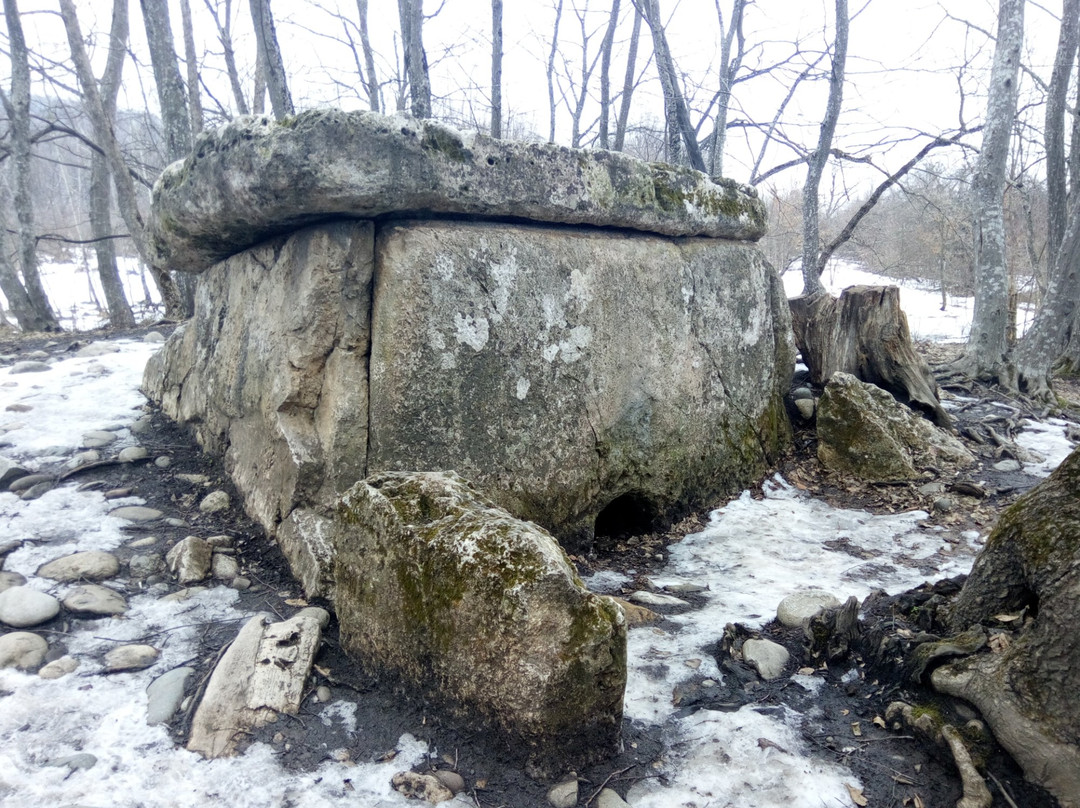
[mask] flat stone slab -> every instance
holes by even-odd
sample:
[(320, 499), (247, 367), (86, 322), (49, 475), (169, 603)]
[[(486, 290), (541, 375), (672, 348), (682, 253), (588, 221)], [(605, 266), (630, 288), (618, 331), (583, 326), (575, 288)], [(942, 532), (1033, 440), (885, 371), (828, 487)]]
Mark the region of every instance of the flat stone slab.
[(479, 135), (466, 135), (437, 122), (366, 112), (321, 109), (305, 112), (278, 123), (268, 117), (243, 117), (198, 137), (192, 155), (166, 169), (154, 187), (150, 228), (158, 258), (173, 269), (199, 273), (218, 261), (273, 236), (340, 215), (362, 218), (419, 211), (632, 229), (672, 236), (699, 236), (756, 241), (766, 232), (766, 209), (752, 188), (681, 167), (645, 162), (617, 152), (565, 148), (551, 144), (502, 141)]
[(62, 582), (71, 582), (80, 580), (99, 581), (114, 577), (119, 573), (119, 562), (116, 556), (104, 551), (85, 551), (56, 559), (43, 565), (37, 570), (37, 574), (42, 577)]
[(106, 587), (94, 583), (73, 588), (63, 599), (63, 605), (69, 611), (79, 615), (98, 616), (114, 616), (122, 614), (127, 611), (128, 606), (123, 596), (119, 593)]

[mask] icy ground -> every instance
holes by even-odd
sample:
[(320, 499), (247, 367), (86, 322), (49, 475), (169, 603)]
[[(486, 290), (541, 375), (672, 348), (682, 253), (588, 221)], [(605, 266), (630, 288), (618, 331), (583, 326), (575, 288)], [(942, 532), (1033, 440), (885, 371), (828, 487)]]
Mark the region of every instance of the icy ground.
[[(787, 593), (811, 584), (839, 597), (864, 596), (875, 587), (895, 592), (921, 582), (928, 558), (939, 578), (968, 570), (981, 537), (968, 532), (948, 543), (942, 530), (921, 528), (924, 512), (884, 516), (833, 508), (776, 478), (767, 482), (763, 500), (745, 493), (712, 513), (708, 527), (671, 548), (669, 564), (653, 579), (660, 586), (686, 582), (708, 587), (706, 605), (674, 618), (670, 629), (643, 627), (630, 631), (626, 715), (634, 721), (662, 726), (667, 748), (667, 785), (656, 779), (641, 782), (627, 795), (633, 808), (752, 806), (759, 808), (815, 808), (851, 805), (847, 784), (859, 786), (852, 772), (810, 757), (799, 733), (799, 714), (761, 715), (748, 706), (732, 713), (704, 711), (678, 718), (670, 702), (674, 686), (693, 675), (720, 676), (704, 646), (716, 642), (726, 622), (765, 623)], [(255, 745), (239, 758), (208, 762), (174, 745), (163, 728), (145, 725), (146, 687), (155, 677), (195, 657), (201, 624), (210, 621), (242, 621), (234, 591), (220, 586), (183, 603), (162, 603), (149, 595), (133, 597), (125, 619), (76, 620), (64, 642), (84, 663), (76, 673), (52, 682), (12, 670), (0, 670), (0, 806), (27, 806), (202, 806), (220, 803), (261, 808), (414, 805), (390, 789), (390, 776), (421, 761), (427, 749), (409, 736), (402, 736), (394, 761), (353, 765), (329, 762), (304, 775), (284, 771), (269, 746)], [(72, 455), (85, 431), (131, 425), (144, 402), (137, 390), (144, 364), (155, 346), (124, 340), (119, 352), (91, 359), (67, 358), (42, 373), (13, 375), (0, 369), (0, 433), (10, 445), (3, 453), (33, 467)], [(42, 562), (78, 550), (111, 549), (130, 539), (106, 511), (137, 498), (106, 503), (99, 492), (78, 492), (68, 483), (29, 503), (0, 493), (0, 539), (37, 539), (9, 556), (5, 568), (26, 575), (35, 586), (62, 598), (67, 588), (33, 577)], [(100, 657), (118, 641), (147, 637), (164, 651), (155, 667), (135, 673), (100, 675)], [(1046, 474), (1070, 450), (1060, 424), (1035, 425), (1024, 440), (1048, 459), (1038, 470)], [(823, 542), (842, 539), (880, 554), (872, 564), (823, 548)], [(98, 757), (97, 765), (85, 770), (47, 765), (81, 751)], [(349, 722), (351, 716), (333, 701), (324, 709), (326, 720)], [(617, 586), (620, 580), (608, 575), (591, 582), (599, 589)], [(32, 403), (31, 413), (7, 412), (14, 403)], [(464, 793), (452, 804), (473, 805)], [(918, 323), (918, 309), (908, 309), (911, 319)], [(905, 290), (904, 307), (914, 305)]]

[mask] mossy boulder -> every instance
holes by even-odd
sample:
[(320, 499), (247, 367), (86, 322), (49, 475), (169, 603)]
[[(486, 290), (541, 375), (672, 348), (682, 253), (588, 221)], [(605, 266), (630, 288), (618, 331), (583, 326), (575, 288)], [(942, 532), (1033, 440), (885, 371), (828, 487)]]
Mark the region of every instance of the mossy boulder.
[(396, 473), (377, 474), (355, 485), (341, 498), (333, 529), (335, 600), (343, 647), (370, 673), (395, 677), (413, 691), (437, 703), (464, 725), (497, 731), (524, 757), (535, 776), (553, 776), (603, 757), (618, 749), (626, 673), (626, 624), (621, 610), (611, 599), (587, 592), (556, 540), (534, 524), (517, 520), (482, 496), (454, 473)]
[(851, 374), (838, 372), (832, 375), (819, 402), (817, 418), (818, 458), (827, 468), (871, 481), (915, 480), (928, 465), (936, 468), (961, 467), (974, 463), (975, 458), (958, 440), (911, 410), (881, 388), (861, 381)]
[(457, 131), (438, 122), (321, 108), (277, 122), (268, 117), (243, 117), (197, 137), (193, 154), (167, 168), (154, 187), (150, 229), (160, 262), (173, 270), (199, 272), (270, 237), (335, 217), (369, 218), (421, 212), (623, 228), (672, 236), (702, 236), (753, 241), (765, 234), (766, 209), (753, 188), (684, 168), (638, 160), (622, 153), (564, 148), (553, 144), (504, 141)]

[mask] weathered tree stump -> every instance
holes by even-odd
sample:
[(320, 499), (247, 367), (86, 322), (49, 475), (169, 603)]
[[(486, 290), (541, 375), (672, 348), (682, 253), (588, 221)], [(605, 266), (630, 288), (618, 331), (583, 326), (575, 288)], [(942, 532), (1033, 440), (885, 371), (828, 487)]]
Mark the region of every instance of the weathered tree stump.
[(951, 419), (940, 404), (936, 383), (928, 365), (914, 350), (906, 317), (899, 304), (899, 289), (895, 287), (852, 286), (844, 290), (838, 299), (826, 294), (807, 295), (789, 300), (796, 343), (811, 374), (811, 383), (823, 386), (836, 371), (843, 371), (886, 390), (903, 403), (917, 411), (942, 428), (951, 429)]

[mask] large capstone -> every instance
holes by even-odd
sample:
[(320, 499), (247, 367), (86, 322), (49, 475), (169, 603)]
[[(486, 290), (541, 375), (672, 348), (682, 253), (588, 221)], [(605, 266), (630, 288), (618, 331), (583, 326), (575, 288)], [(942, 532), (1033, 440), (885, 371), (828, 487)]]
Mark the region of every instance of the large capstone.
[(555, 539), (537, 526), (514, 518), (451, 473), (383, 473), (356, 484), (343, 497), (334, 520), (336, 606), (343, 647), (371, 671), (392, 672), (410, 688), (460, 714), (462, 722), (498, 731), (514, 748), (523, 752), (534, 774), (548, 778), (608, 755), (618, 747), (626, 673), (626, 625), (620, 609), (611, 599), (588, 592)]
[(245, 117), (198, 136), (193, 154), (167, 168), (155, 185), (150, 229), (160, 262), (174, 269), (198, 273), (220, 260), (273, 236), (337, 216), (373, 218), (393, 213), (419, 211), (634, 229), (674, 236), (704, 236), (755, 241), (765, 233), (766, 212), (754, 189), (685, 168), (641, 161), (619, 152), (572, 150), (550, 144), (496, 140), (482, 135), (465, 135), (436, 122), (322, 108), (277, 122), (268, 117)]

